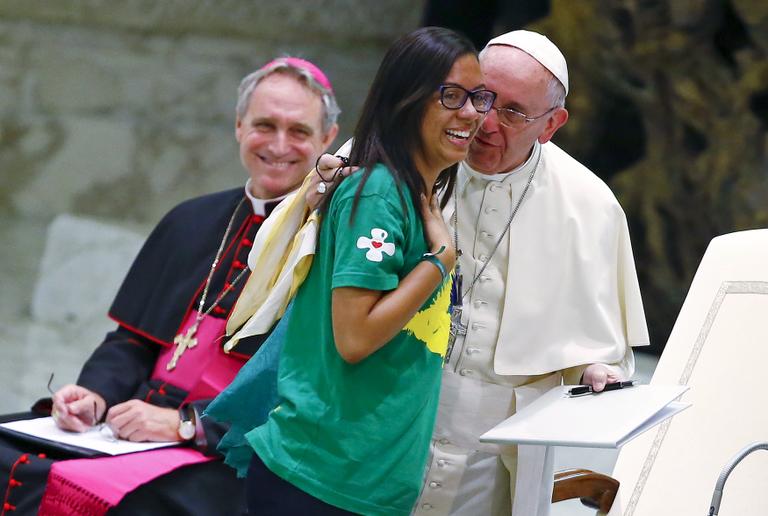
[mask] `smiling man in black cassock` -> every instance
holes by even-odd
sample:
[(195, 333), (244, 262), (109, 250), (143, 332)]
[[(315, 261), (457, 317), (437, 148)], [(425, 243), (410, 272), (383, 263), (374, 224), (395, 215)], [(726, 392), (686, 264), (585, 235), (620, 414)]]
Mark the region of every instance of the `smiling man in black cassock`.
[(0, 487), (5, 494), (1, 514), (51, 514), (203, 514), (237, 514), (244, 509), (242, 482), (216, 457), (216, 444), (226, 428), (200, 415), (209, 402), (230, 380), (261, 344), (265, 336), (246, 338), (230, 354), (222, 351), (225, 322), (248, 276), (247, 255), (262, 221), (279, 201), (299, 186), (316, 159), (336, 137), (339, 110), (328, 78), (314, 64), (301, 59), (288, 57), (276, 59), (243, 79), (239, 88), (235, 132), (242, 164), (250, 176), (245, 186), (180, 203), (163, 218), (146, 241), (119, 290), (108, 315), (118, 324), (84, 365), (76, 385), (65, 385), (54, 394), (50, 412), (59, 427), (81, 433), (102, 421), (121, 439), (136, 441), (184, 441), (187, 446), (112, 457), (73, 460), (71, 455), (53, 450), (36, 450), (27, 443), (0, 436)]

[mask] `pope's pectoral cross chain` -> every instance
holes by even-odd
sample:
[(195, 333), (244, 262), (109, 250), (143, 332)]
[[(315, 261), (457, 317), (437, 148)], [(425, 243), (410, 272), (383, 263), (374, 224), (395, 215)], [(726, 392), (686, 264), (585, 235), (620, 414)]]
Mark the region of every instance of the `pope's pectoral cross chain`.
[(174, 338), (175, 349), (171, 359), (168, 363), (166, 367), (167, 370), (173, 370), (176, 366), (179, 359), (187, 349), (194, 348), (197, 344), (197, 339), (195, 335), (199, 325), (195, 322), (184, 334), (180, 333)]
[(459, 336), (465, 336), (467, 331), (467, 326), (462, 323), (462, 306), (453, 306), (451, 312), (451, 318), (450, 331), (451, 339), (454, 340)]
[(462, 307), (458, 305), (451, 307), (450, 324), (449, 336), (445, 359), (446, 364), (449, 362), (452, 351), (458, 336), (466, 336), (467, 330), (467, 326), (462, 323)]

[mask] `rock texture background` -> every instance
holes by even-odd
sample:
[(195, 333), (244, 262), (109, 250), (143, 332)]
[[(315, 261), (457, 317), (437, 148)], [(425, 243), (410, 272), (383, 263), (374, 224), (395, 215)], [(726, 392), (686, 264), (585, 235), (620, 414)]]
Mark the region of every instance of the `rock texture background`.
[(670, 331), (699, 262), (711, 237), (732, 231), (768, 227), (768, 2), (744, 0), (629, 0), (585, 1), (553, 0), (549, 16), (534, 25), (553, 37), (567, 55), (574, 84), (567, 103), (572, 116), (557, 141), (589, 166), (609, 183), (627, 212), (654, 351), (660, 352)]
[[(235, 0), (3, 0), (0, 4), (0, 218), (0, 347), (1, 411), (22, 410), (44, 393), (49, 372), (56, 371), (55, 386), (75, 380), (79, 366), (111, 324), (103, 315), (140, 242), (163, 213), (182, 199), (243, 183), (244, 177), (233, 136), (235, 89), (241, 77), (276, 54), (292, 53), (317, 61), (333, 80), (343, 111), (341, 140), (350, 132), (369, 83), (389, 41), (419, 25), (425, 2), (329, 0), (278, 2)], [(548, 34), (568, 56), (573, 90), (567, 101), (572, 117), (555, 140), (609, 183), (627, 211), (655, 351), (662, 348), (706, 245), (715, 234), (768, 225), (768, 161), (766, 157), (768, 114), (768, 3), (758, 0), (531, 0), (478, 3), (480, 12), (495, 5), (499, 13), (492, 31), (499, 33), (525, 21), (521, 12), (537, 17), (532, 26)]]

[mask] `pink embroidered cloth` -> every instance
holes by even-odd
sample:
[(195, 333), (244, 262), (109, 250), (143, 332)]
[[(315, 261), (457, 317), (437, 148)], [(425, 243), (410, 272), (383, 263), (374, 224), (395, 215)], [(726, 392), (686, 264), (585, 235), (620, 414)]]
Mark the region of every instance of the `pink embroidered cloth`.
[(168, 448), (131, 454), (100, 458), (67, 460), (53, 463), (49, 475), (46, 489), (38, 515), (62, 516), (79, 515), (98, 516), (104, 514), (127, 494), (141, 485), (169, 472), (186, 465), (213, 460), (190, 448)]

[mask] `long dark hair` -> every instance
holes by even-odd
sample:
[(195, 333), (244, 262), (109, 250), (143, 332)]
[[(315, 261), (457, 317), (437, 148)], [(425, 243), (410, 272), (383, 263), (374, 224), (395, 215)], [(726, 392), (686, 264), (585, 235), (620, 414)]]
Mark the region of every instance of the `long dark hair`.
[[(399, 38), (389, 49), (384, 57), (372, 84), (354, 132), (354, 138), (349, 161), (366, 169), (356, 192), (350, 219), (354, 216), (363, 187), (376, 163), (382, 163), (388, 167), (395, 179), (401, 199), (405, 203), (402, 185), (407, 185), (417, 213), (420, 218), (419, 197), (422, 193), (428, 196), (427, 188), (413, 161), (413, 156), (422, 151), (421, 125), (427, 106), (457, 60), (467, 54), (477, 55), (475, 47), (466, 37), (451, 30), (439, 27), (424, 27)], [(445, 188), (442, 204), (446, 203), (453, 188), (457, 163), (440, 172), (434, 187), (435, 191)]]

